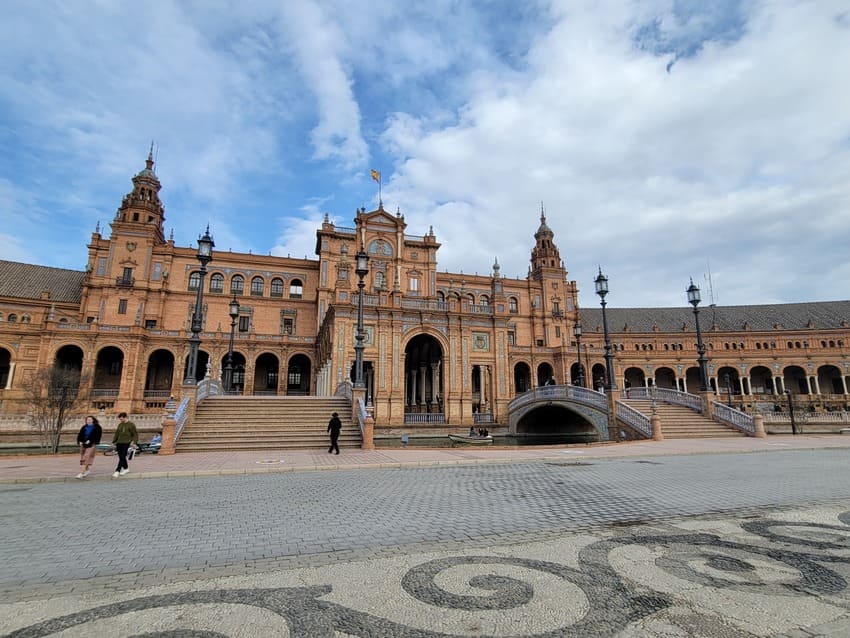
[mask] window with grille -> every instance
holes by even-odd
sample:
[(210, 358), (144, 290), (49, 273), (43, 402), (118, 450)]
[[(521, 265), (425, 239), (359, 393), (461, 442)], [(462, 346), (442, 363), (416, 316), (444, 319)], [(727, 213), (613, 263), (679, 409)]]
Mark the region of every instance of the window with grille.
[(280, 278), (276, 278), (271, 281), (270, 293), (271, 297), (283, 297), (283, 282)]
[(118, 314), (122, 314), (122, 315), (127, 313), (127, 300), (125, 299), (121, 299), (119, 300), (118, 309)]
[(200, 272), (192, 272), (189, 277), (188, 290), (191, 291), (197, 291), (200, 285)]
[(238, 328), (239, 332), (248, 332), (250, 327), (250, 316), (240, 316), (238, 322)]
[(238, 295), (243, 294), (244, 290), (244, 278), (240, 275), (234, 275), (231, 280), (231, 285), (230, 290), (231, 294)]

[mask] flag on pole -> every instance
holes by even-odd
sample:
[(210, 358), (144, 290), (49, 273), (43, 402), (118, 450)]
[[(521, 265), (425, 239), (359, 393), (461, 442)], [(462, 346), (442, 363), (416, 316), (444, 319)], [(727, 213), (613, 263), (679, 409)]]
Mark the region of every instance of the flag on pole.
[(372, 179), (376, 181), (379, 185), (381, 181), (381, 177), (380, 172), (375, 170), (376, 169), (371, 169), (370, 171)]

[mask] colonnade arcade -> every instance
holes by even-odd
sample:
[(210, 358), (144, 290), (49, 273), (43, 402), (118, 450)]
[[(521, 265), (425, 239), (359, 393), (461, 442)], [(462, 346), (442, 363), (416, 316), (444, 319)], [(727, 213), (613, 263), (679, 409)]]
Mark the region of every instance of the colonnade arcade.
[[(761, 365), (752, 366), (744, 373), (736, 366), (723, 365), (709, 367), (709, 389), (719, 394), (746, 395), (783, 395), (788, 389), (792, 394), (809, 395), (846, 395), (850, 386), (850, 375), (841, 371), (837, 365), (825, 364), (808, 371), (798, 365), (776, 366), (773, 371), (769, 367)], [(628, 367), (624, 373), (624, 387), (638, 387), (655, 385), (660, 388), (669, 388), (694, 393), (700, 390), (699, 368), (692, 366), (678, 373), (669, 367), (658, 367), (649, 376), (639, 367)]]

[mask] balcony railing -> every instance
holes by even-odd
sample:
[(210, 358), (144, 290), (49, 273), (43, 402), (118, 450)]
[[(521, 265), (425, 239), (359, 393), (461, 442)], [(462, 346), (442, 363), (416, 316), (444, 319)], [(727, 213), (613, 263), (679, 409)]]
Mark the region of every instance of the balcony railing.
[(93, 388), (90, 392), (90, 397), (95, 398), (115, 398), (119, 396), (120, 389), (116, 388)]
[(125, 287), (133, 287), (135, 280), (134, 278), (128, 278), (121, 276), (117, 277), (115, 282), (116, 286)]

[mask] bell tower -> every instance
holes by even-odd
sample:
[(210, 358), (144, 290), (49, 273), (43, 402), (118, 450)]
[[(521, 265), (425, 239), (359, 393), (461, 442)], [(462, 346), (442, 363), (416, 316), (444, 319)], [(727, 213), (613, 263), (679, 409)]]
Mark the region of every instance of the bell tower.
[(534, 235), (536, 242), (531, 254), (531, 273), (532, 279), (540, 280), (545, 272), (562, 271), (563, 267), (560, 257), (558, 249), (553, 240), (554, 234), (547, 224), (545, 214), (542, 203), (541, 204), (540, 226)]
[(154, 171), (153, 143), (146, 162), (146, 167), (132, 178), (133, 190), (124, 197), (112, 223), (113, 235), (120, 230), (129, 231), (133, 234), (152, 234), (154, 245), (165, 244), (163, 227), (164, 219), (164, 207), (159, 197), (161, 186), (160, 182)]

